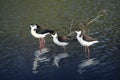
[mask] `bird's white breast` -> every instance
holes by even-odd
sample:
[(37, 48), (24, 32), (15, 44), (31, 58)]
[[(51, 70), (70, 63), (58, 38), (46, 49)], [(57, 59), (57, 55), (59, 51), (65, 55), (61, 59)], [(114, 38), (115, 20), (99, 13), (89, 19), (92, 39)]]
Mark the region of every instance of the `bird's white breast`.
[(58, 41), (58, 39), (54, 37), (53, 40), (54, 43), (60, 46), (65, 46), (69, 44), (66, 42), (62, 42)]
[(91, 46), (93, 44), (99, 42), (97, 41), (90, 41), (90, 42), (83, 40), (83, 37), (78, 37), (80, 38), (77, 38), (79, 42), (82, 46)]
[(34, 37), (39, 38), (43, 38), (49, 33), (43, 34), (39, 34), (34, 31), (31, 30), (31, 33)]

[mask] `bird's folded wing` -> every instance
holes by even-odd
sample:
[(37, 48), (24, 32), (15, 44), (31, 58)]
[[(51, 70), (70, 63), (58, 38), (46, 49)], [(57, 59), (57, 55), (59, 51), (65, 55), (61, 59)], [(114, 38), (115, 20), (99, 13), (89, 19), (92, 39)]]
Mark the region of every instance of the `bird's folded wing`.
[(85, 34), (83, 34), (83, 39), (87, 41), (96, 41), (97, 39), (91, 37)]

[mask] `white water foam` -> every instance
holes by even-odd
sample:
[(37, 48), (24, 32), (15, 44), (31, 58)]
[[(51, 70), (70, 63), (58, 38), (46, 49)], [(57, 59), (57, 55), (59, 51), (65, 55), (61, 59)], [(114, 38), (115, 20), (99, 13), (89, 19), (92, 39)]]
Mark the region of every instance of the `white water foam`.
[(50, 52), (50, 49), (49, 48), (45, 48), (41, 50), (41, 53), (40, 50), (36, 50), (35, 53), (35, 58), (33, 64), (33, 68), (32, 69), (34, 74), (38, 73), (37, 69), (38, 67), (39, 65), (40, 67), (39, 63), (41, 63), (46, 62), (51, 60), (45, 56), (43, 56), (44, 54)]
[(99, 64), (99, 61), (97, 59), (96, 61), (94, 57), (93, 59), (85, 60), (80, 64), (78, 65), (79, 69), (76, 71), (79, 72), (81, 75), (84, 71), (85, 73), (85, 68), (89, 66)]
[(53, 59), (54, 65), (57, 65), (55, 66), (59, 67), (59, 63), (61, 59), (68, 57), (70, 56), (66, 53), (59, 53), (58, 55), (54, 57), (54, 61)]
[(36, 50), (35, 52), (35, 56), (38, 57), (42, 55), (51, 51), (50, 48), (43, 48), (40, 53), (40, 50)]

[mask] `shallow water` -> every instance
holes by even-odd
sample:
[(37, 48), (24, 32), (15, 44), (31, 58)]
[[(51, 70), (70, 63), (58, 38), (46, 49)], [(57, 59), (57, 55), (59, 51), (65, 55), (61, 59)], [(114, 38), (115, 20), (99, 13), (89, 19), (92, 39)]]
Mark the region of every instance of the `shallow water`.
[[(53, 1), (47, 0), (36, 0), (38, 1), (28, 0), (23, 1), (21, 0), (1, 0), (0, 3), (0, 59), (0, 80), (120, 80), (119, 73), (120, 75), (120, 53), (119, 49), (120, 45), (120, 38), (119, 7), (120, 1), (118, 0), (89, 0), (91, 1), (85, 0), (51, 0)], [(69, 33), (69, 27), (71, 24), (72, 20), (74, 20), (73, 26), (73, 30), (77, 28), (79, 24), (92, 16), (95, 17), (100, 10), (103, 10), (101, 9), (106, 9), (111, 11), (106, 15), (102, 17), (101, 17), (87, 27), (83, 27), (89, 34), (90, 35), (98, 39), (100, 42), (90, 47), (91, 49), (91, 53), (90, 60), (87, 60), (83, 51), (83, 47), (79, 45), (80, 44), (76, 41), (68, 45), (66, 53), (69, 55), (68, 57), (62, 56), (63, 58), (59, 57), (58, 53), (59, 54), (63, 54), (63, 49), (57, 45), (53, 44), (51, 36), (46, 37), (46, 47), (51, 49), (52, 50), (48, 53), (47, 53), (40, 57), (41, 60), (38, 59), (35, 63), (36, 56), (34, 55), (35, 51), (39, 49), (38, 39), (34, 38), (30, 33), (29, 25), (31, 24), (35, 24), (37, 23), (50, 29), (54, 29), (55, 30), (61, 35), (65, 35)], [(55, 63), (60, 66), (58, 67), (53, 63)], [(36, 64), (36, 67), (32, 66)], [(55, 61), (58, 60), (57, 62)]]

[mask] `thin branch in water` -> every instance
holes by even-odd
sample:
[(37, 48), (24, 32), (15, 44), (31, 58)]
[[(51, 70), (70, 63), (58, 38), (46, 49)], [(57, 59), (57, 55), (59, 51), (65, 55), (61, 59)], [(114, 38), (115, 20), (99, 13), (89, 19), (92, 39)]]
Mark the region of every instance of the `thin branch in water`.
[[(107, 15), (108, 12), (112, 12), (108, 10), (100, 10), (95, 18), (91, 19), (90, 17), (91, 20), (90, 21), (85, 23), (84, 27), (87, 26), (93, 22), (97, 19), (102, 16)], [(88, 18), (88, 20), (89, 20), (89, 19)]]
[(98, 15), (101, 16), (109, 14), (107, 13), (110, 12), (112, 13), (112, 11), (108, 10), (102, 10), (100, 11), (99, 11)]
[(87, 26), (88, 25), (100, 17), (108, 14), (108, 12), (112, 12), (108, 10), (102, 10), (100, 11), (99, 11), (96, 17), (89, 22), (88, 22)]
[(70, 26), (70, 30), (69, 32), (71, 35), (73, 24), (74, 20), (73, 19)]
[[(91, 17), (85, 21), (79, 24), (79, 28), (81, 26), (83, 29), (82, 30), (86, 32), (84, 29), (84, 26), (85, 27), (92, 23), (93, 22), (100, 17), (108, 14), (108, 12), (112, 12), (108, 10), (100, 10), (95, 18)], [(70, 29), (70, 34), (68, 34), (69, 36), (75, 33), (73, 32), (71, 32), (73, 23), (73, 21), (72, 21)], [(92, 18), (94, 19), (91, 19)]]
[(100, 17), (99, 15), (97, 16), (86, 24), (86, 26), (87, 26)]
[(74, 34), (75, 32), (74, 31), (69, 34), (66, 35), (69, 36), (70, 36)]

